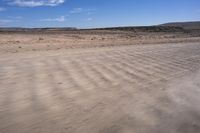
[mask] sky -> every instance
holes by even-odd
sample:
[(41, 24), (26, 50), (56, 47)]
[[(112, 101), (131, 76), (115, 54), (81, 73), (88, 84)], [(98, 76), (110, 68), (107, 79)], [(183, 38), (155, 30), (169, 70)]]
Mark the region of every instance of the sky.
[(42, 27), (69, 27), (86, 28), (105, 27), (128, 26), (138, 26), (155, 25), (170, 22), (193, 21), (200, 21), (200, 0), (0, 0), (0, 27), (27, 27), (31, 28)]

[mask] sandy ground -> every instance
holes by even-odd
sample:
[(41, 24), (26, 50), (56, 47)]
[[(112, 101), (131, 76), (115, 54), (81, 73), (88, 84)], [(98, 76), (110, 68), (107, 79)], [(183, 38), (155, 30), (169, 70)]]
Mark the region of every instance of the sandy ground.
[(200, 42), (200, 32), (190, 33), (177, 32), (177, 33), (172, 32), (166, 33), (160, 32), (156, 33), (154, 32), (144, 32), (112, 31), (106, 30), (101, 31), (76, 31), (54, 32), (26, 32), (16, 32), (0, 33), (0, 54), (11, 53), (18, 53), (30, 51), (51, 51), (67, 49), (87, 48), (96, 47), (105, 47), (120, 46), (135, 45), (152, 44), (175, 43), (199, 42)]
[[(19, 51), (16, 53), (2, 51), (0, 59), (0, 133), (199, 133), (200, 131), (200, 69), (200, 43), (178, 43), (138, 45), (128, 45), (112, 47), (95, 47), (78, 49), (39, 51)], [(5, 44), (0, 46), (5, 50)], [(23, 47), (25, 45), (19, 44)]]

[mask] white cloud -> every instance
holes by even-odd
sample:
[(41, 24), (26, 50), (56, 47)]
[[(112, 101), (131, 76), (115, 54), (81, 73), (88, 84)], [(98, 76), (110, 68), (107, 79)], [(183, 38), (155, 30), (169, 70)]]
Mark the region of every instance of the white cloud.
[(93, 18), (89, 18), (86, 20), (91, 21), (93, 20)]
[(54, 22), (52, 21), (58, 22), (62, 22), (66, 21), (66, 20), (65, 16), (61, 16), (57, 18), (50, 18), (39, 20), (41, 21), (45, 21)]
[(89, 11), (88, 10), (87, 15), (91, 15), (95, 13), (90, 11)]
[(0, 12), (3, 11), (7, 10), (5, 9), (7, 8), (0, 7)]
[(95, 14), (93, 13), (97, 10), (95, 9), (86, 9), (87, 14), (90, 15)]
[(0, 19), (0, 24), (4, 24), (13, 22), (13, 20), (7, 19)]
[(87, 13), (85, 14), (90, 15), (95, 14), (93, 13), (97, 10), (95, 9), (89, 9), (79, 8), (76, 8), (72, 9), (69, 13), (74, 14)]
[(21, 18), (14, 17), (16, 18), (12, 17), (8, 17), (5, 19), (0, 19), (0, 23), (1, 25), (4, 24), (2, 25), (9, 23), (20, 22), (21, 20)]
[(5, 25), (9, 23), (15, 23), (19, 22), (24, 18), (20, 16), (9, 16), (4, 19), (0, 19), (0, 25)]
[(64, 3), (66, 1), (64, 0), (7, 0), (8, 2), (8, 4), (17, 6), (26, 7), (30, 7), (45, 6), (56, 6)]
[(21, 16), (9, 16), (7, 17), (11, 19), (20, 20), (24, 18)]
[(70, 13), (73, 14), (78, 14), (83, 12), (83, 8), (75, 8), (71, 10)]

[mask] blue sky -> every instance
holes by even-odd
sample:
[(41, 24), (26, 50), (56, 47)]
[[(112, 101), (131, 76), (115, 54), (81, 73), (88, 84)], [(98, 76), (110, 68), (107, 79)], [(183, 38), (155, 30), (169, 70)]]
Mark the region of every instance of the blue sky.
[(167, 22), (184, 21), (200, 21), (200, 0), (0, 0), (0, 26), (3, 27), (69, 27), (88, 28), (99, 27), (122, 26), (131, 26), (154, 25), (159, 24)]

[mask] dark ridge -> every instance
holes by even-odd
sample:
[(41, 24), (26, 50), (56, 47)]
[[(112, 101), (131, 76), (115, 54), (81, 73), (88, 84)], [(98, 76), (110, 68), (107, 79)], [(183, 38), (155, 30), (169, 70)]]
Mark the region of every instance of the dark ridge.
[(38, 32), (57, 32), (74, 31), (97, 30), (106, 30), (119, 31), (123, 31), (140, 32), (191, 32), (195, 31), (195, 32), (200, 30), (200, 21), (197, 21), (193, 22), (180, 22), (168, 23), (159, 25), (151, 26), (139, 26), (121, 27), (116, 27), (100, 28), (84, 29), (80, 29), (73, 27), (58, 27), (60, 28), (55, 27), (39, 28), (21, 28), (15, 27), (9, 28), (3, 27), (5, 28), (0, 28), (0, 32), (31, 32), (29, 33)]
[(185, 30), (181, 27), (173, 26), (141, 26), (139, 27), (115, 27), (101, 28), (85, 29), (69, 28), (64, 28), (66, 27), (60, 28), (0, 28), (0, 32), (31, 32), (29, 33), (38, 32), (57, 32), (74, 31), (83, 31), (87, 30), (91, 31), (96, 30), (106, 30), (119, 31), (123, 31), (140, 32), (182, 32)]
[(53, 28), (49, 27), (45, 28), (27, 28), (13, 27), (2, 27), (4, 28), (0, 28), (0, 32), (42, 32), (57, 31), (70, 31), (79, 30), (77, 28), (73, 27), (67, 27), (55, 28), (51, 27)]
[(161, 26), (171, 26), (182, 27), (183, 29), (190, 30), (200, 30), (200, 21), (194, 21), (192, 22), (175, 22), (169, 23), (161, 24)]
[(102, 28), (86, 29), (84, 30), (116, 30), (125, 31), (140, 32), (181, 32), (185, 30), (181, 27), (171, 26), (139, 26), (137, 27), (118, 27)]

